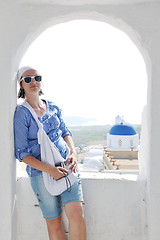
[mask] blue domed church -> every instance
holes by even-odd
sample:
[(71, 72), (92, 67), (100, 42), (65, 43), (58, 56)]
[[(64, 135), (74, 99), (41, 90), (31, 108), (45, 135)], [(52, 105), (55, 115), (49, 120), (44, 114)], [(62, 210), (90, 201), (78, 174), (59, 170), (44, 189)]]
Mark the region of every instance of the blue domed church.
[(139, 137), (135, 130), (133, 126), (128, 123), (124, 122), (122, 118), (118, 115), (115, 120), (115, 126), (114, 124), (107, 135), (107, 148), (112, 150), (125, 150), (138, 149), (139, 143)]

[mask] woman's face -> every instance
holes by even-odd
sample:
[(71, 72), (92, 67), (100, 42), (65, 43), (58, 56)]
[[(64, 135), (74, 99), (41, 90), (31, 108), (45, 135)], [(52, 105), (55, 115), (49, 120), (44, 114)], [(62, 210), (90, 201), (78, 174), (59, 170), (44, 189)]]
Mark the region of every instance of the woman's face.
[[(37, 92), (38, 94), (41, 88), (41, 82), (34, 81), (36, 80), (33, 77), (32, 80), (30, 83), (26, 83), (24, 82), (26, 81), (22, 80), (21, 88), (23, 88), (25, 92), (26, 96), (28, 94), (34, 93), (36, 94)], [(22, 76), (22, 77), (31, 76), (31, 77), (34, 76), (38, 76), (39, 74), (36, 70), (32, 69), (25, 71)]]

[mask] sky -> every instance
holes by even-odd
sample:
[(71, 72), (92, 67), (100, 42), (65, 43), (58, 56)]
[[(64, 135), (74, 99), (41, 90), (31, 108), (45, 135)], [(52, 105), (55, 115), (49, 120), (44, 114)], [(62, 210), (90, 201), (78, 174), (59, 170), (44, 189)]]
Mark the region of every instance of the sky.
[(89, 119), (85, 124), (91, 125), (95, 124), (99, 125), (114, 124), (115, 118), (118, 114), (124, 118), (124, 120), (132, 124), (140, 124), (142, 115), (143, 108), (146, 103), (147, 89), (147, 77), (145, 65), (143, 58), (137, 47), (124, 32), (108, 24), (101, 22), (89, 20), (75, 20), (69, 22), (56, 25), (46, 30), (31, 44), (23, 58), (20, 65), (27, 65), (32, 66), (38, 70), (43, 77), (43, 87), (44, 97), (54, 102), (61, 108), (64, 118), (68, 116), (80, 117)]

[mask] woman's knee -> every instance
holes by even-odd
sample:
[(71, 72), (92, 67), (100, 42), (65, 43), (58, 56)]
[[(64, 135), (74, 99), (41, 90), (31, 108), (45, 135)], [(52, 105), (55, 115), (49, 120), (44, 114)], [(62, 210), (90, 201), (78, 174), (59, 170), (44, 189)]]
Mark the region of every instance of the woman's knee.
[(53, 231), (57, 231), (61, 230), (62, 226), (62, 218), (60, 215), (60, 217), (53, 219), (49, 219), (51, 220), (46, 219), (46, 221), (48, 229), (52, 229)]
[(84, 220), (84, 218), (82, 204), (81, 202), (71, 202), (65, 205), (65, 211), (69, 221), (71, 221), (80, 222)]

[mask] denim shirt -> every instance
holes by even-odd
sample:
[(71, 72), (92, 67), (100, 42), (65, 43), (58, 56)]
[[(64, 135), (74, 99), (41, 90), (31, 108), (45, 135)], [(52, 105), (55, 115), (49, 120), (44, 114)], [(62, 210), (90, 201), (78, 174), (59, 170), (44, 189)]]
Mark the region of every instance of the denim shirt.
[[(16, 109), (14, 117), (14, 135), (15, 151), (15, 155), (18, 160), (22, 161), (25, 156), (31, 155), (41, 161), (40, 145), (38, 143), (37, 134), (38, 130), (38, 126), (34, 118), (28, 109), (21, 105), (18, 105)], [(43, 124), (43, 127), (50, 139), (56, 146), (59, 150), (63, 158), (67, 157), (66, 156), (66, 143), (63, 138), (67, 135), (71, 135), (71, 133), (65, 124), (62, 118), (61, 114), (61, 110), (53, 103), (49, 101), (45, 100), (47, 107), (47, 112), (42, 118), (38, 117), (39, 121)], [(42, 172), (27, 165), (26, 170), (29, 176), (33, 176)]]

